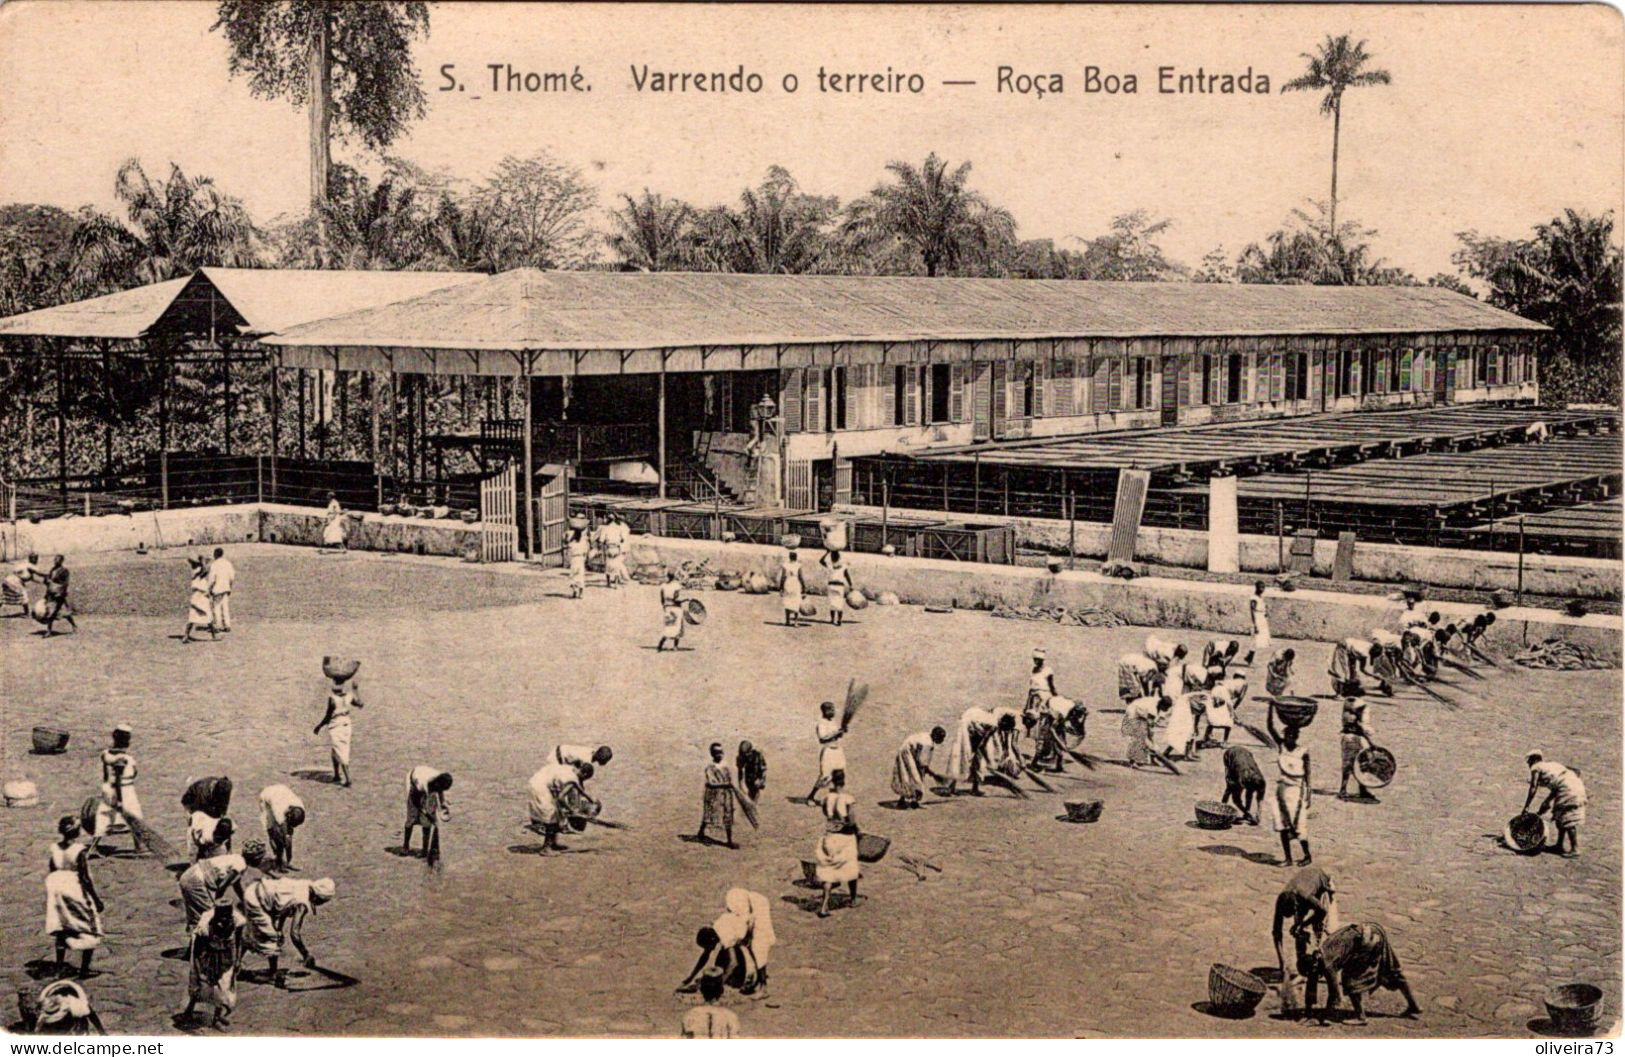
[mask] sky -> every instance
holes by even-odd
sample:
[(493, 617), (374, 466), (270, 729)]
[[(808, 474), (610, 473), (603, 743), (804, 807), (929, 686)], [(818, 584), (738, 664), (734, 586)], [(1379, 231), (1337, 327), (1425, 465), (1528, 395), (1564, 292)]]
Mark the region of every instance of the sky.
[[(786, 167), (806, 191), (851, 199), (873, 188), (895, 158), (918, 163), (929, 152), (973, 163), (972, 185), (1015, 215), (1021, 238), (1051, 238), (1064, 247), (1104, 232), (1112, 216), (1138, 208), (1173, 221), (1161, 242), (1170, 256), (1193, 265), (1216, 246), (1233, 253), (1280, 226), (1294, 207), (1327, 197), (1332, 129), (1314, 93), (1278, 91), (1326, 33), (1352, 32), (1393, 76), (1392, 86), (1352, 89), (1344, 102), (1339, 211), (1377, 230), (1377, 253), (1422, 277), (1448, 270), (1458, 230), (1519, 237), (1566, 207), (1622, 213), (1625, 170), (1625, 37), (1619, 12), (1604, 6), (1034, 6), (502, 5), (442, 3), (432, 8), (430, 37), (416, 46), (429, 110), (391, 150), (418, 164), (477, 180), (505, 155), (548, 150), (583, 169), (606, 209), (647, 187), (703, 206), (732, 201), (774, 164)], [(157, 176), (173, 161), (240, 197), (260, 222), (301, 211), (307, 195), (306, 115), (285, 102), (255, 99), (245, 81), (228, 77), (225, 40), (210, 30), (216, 5), (200, 0), (12, 0), (0, 9), (0, 201), (113, 208), (113, 173), (132, 156)], [(630, 69), (760, 73), (760, 94), (639, 93)], [(1159, 94), (1161, 68), (1269, 76), (1270, 94)], [(853, 95), (818, 91), (819, 68), (840, 73), (920, 74), (924, 91)], [(580, 73), (591, 92), (491, 92), (488, 63), (523, 71)], [(1063, 81), (1061, 93), (999, 92), (998, 67)], [(1085, 92), (1087, 67), (1138, 78), (1137, 95)], [(439, 92), (445, 63), (464, 88)], [(786, 72), (800, 78), (794, 94), (781, 87)], [(361, 159), (340, 144), (336, 160)]]

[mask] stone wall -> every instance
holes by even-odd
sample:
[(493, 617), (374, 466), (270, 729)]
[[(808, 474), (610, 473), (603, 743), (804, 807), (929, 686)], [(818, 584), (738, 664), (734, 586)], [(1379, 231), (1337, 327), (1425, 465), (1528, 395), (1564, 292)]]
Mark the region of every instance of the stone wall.
[[(1418, 582), (1435, 586), (1484, 590), (1517, 588), (1519, 559), (1515, 553), (1459, 550), (1358, 542), (1355, 549), (1354, 579), (1383, 583)], [(1550, 596), (1620, 600), (1622, 564), (1603, 559), (1525, 554), (1523, 580), (1525, 591)], [(1200, 530), (1141, 527), (1136, 558), (1172, 566), (1205, 569), (1207, 565), (1207, 533)], [(948, 518), (983, 523), (1015, 525), (1018, 544), (1065, 555), (1070, 531), (1066, 521), (991, 515), (945, 515), (940, 511), (892, 508), (890, 514), (897, 517)], [(1279, 570), (1280, 542), (1273, 536), (1240, 535), (1240, 569), (1271, 574)], [(1111, 529), (1107, 523), (1076, 522), (1076, 546), (1079, 557), (1104, 558)], [(1336, 540), (1317, 540), (1313, 568), (1318, 576), (1330, 576), (1336, 549)], [(881, 508), (842, 504), (837, 511), (879, 518)]]
[[(988, 565), (855, 553), (848, 555), (856, 583), (880, 591), (894, 591), (905, 603), (951, 605), (960, 608), (989, 608), (999, 605), (1108, 609), (1135, 625), (1197, 628), (1242, 636), (1251, 635), (1249, 611), (1250, 586), (1143, 576), (1129, 581), (1078, 571), (1053, 574), (1041, 568)], [(1272, 589), (1267, 595), (1272, 631), (1279, 637), (1335, 642), (1347, 637), (1368, 637), (1372, 627), (1394, 627), (1401, 606), (1381, 596), (1305, 589), (1284, 593)], [(1619, 616), (1593, 614), (1575, 619), (1551, 610), (1517, 607), (1500, 610), (1489, 637), (1492, 644), (1509, 650), (1550, 638), (1563, 638), (1585, 646), (1616, 665), (1620, 664), (1622, 623)], [(784, 553), (776, 547), (640, 536), (633, 543), (668, 565), (705, 559), (713, 569), (743, 574), (756, 570), (773, 578)], [(1481, 608), (1459, 603), (1427, 603), (1427, 609), (1440, 611), (1446, 619), (1471, 616)], [(815, 562), (807, 562), (808, 590), (820, 592), (825, 578)]]

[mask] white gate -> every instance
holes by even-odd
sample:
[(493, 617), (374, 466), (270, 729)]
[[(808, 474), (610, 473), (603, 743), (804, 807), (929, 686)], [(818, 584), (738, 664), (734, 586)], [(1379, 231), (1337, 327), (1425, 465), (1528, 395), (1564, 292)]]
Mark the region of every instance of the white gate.
[(510, 463), (501, 470), (480, 481), (481, 518), (480, 557), (482, 562), (514, 561), (517, 556), (518, 532), (516, 522), (517, 505), (514, 467)]

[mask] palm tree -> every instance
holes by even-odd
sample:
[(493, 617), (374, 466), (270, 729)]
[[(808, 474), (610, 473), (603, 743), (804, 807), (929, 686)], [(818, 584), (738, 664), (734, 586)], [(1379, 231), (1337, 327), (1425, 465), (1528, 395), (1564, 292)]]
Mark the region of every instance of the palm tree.
[(678, 200), (669, 200), (646, 189), (639, 199), (623, 193), (624, 208), (610, 214), (616, 230), (608, 236), (609, 246), (620, 257), (622, 269), (640, 271), (662, 271), (682, 268), (688, 259), (695, 214), (690, 206)]
[(1337, 175), (1342, 97), (1346, 89), (1353, 87), (1391, 84), (1391, 74), (1385, 70), (1364, 68), (1372, 57), (1365, 50), (1365, 41), (1352, 42), (1348, 33), (1333, 37), (1328, 35), (1316, 54), (1302, 53), (1309, 63), (1306, 73), (1285, 84), (1281, 90), (1324, 90), (1320, 108), (1322, 114), (1331, 114), (1334, 124), (1331, 175), (1330, 208), (1330, 230), (1336, 234)]
[(1008, 211), (991, 205), (981, 194), (966, 187), (972, 166), (967, 161), (952, 170), (933, 151), (919, 167), (897, 160), (886, 165), (896, 182), (879, 185), (867, 196), (850, 204), (841, 231), (857, 247), (871, 253), (901, 245), (920, 258), (927, 276), (935, 277), (943, 269), (954, 270), (968, 264), (991, 264), (1014, 245), (1015, 221)]
[(697, 264), (709, 270), (765, 274), (795, 274), (827, 271), (831, 240), (829, 227), (838, 209), (837, 199), (803, 193), (792, 175), (781, 167), (772, 165), (760, 186), (742, 191), (737, 209), (721, 206), (703, 212), (695, 220), (691, 251)]
[(157, 183), (150, 180), (138, 161), (132, 158), (121, 167), (115, 180), (115, 195), (125, 207), (129, 225), (100, 212), (86, 212), (72, 237), (70, 250), (75, 278), (98, 289), (121, 289), (129, 286), (154, 283), (187, 274), (205, 265), (251, 267), (258, 263), (258, 233), (240, 200), (222, 193), (209, 177), (189, 177), (173, 163), (167, 180)]

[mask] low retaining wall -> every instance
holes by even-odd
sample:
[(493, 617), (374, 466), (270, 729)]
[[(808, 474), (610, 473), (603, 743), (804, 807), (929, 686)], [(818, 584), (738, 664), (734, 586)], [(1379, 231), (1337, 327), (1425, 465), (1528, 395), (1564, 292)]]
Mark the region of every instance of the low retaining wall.
[[(857, 583), (897, 593), (904, 602), (984, 610), (999, 605), (1109, 609), (1135, 625), (1197, 628), (1244, 636), (1250, 634), (1247, 585), (1147, 577), (1126, 581), (1081, 571), (1050, 573), (1045, 569), (851, 553), (848, 557)], [(0, 525), (6, 559), (33, 551), (44, 555), (184, 546), (200, 547), (254, 541), (317, 546), (326, 518), (320, 509), (272, 504), (245, 504), (103, 517), (54, 519), (36, 524)], [(1270, 591), (1271, 628), (1281, 637), (1326, 641), (1368, 635), (1370, 628), (1393, 625), (1399, 606), (1380, 596), (1305, 589), (1287, 593)], [(1598, 613), (1575, 619), (1547, 609), (1511, 608), (1500, 610), (1489, 641), (1507, 649), (1553, 637), (1582, 644), (1617, 666), (1621, 656), (1622, 618)], [(461, 522), (366, 514), (350, 533), (352, 546), (363, 549), (457, 556), (478, 544), (480, 527)], [(679, 540), (645, 535), (633, 537), (634, 557), (653, 557), (669, 565), (705, 559), (713, 569), (741, 574), (756, 571), (773, 577), (784, 553), (777, 547), (698, 540)], [(1476, 606), (1441, 602), (1428, 605), (1449, 617), (1474, 614)], [(819, 591), (825, 578), (815, 561), (807, 563), (808, 588)]]
[[(0, 523), (0, 557), (9, 560), (31, 553), (46, 555), (180, 547), (204, 547), (254, 541), (319, 546), (327, 517), (322, 509), (278, 504), (241, 504), (142, 512), (137, 514), (55, 518), (38, 522)], [(418, 519), (369, 513), (352, 523), (349, 540), (351, 548), (456, 556), (479, 544), (480, 527), (457, 520)]]
[[(1518, 588), (1518, 555), (1494, 551), (1472, 551), (1360, 542), (1355, 547), (1354, 579), (1385, 583), (1418, 582), (1436, 586), (1484, 590)], [(1622, 594), (1622, 564), (1603, 559), (1525, 554), (1523, 584), (1526, 592), (1551, 596), (1619, 600)], [(1207, 532), (1141, 526), (1136, 545), (1137, 558), (1175, 567), (1207, 568)], [(983, 515), (956, 517), (969, 522), (1014, 525), (1018, 544), (1065, 555), (1068, 547), (1070, 525), (1063, 520)], [(1239, 560), (1242, 571), (1274, 573), (1280, 570), (1281, 543), (1273, 536), (1240, 535)], [(1105, 558), (1111, 530), (1107, 523), (1076, 522), (1076, 551), (1082, 557)], [(1315, 542), (1314, 572), (1322, 576), (1330, 576), (1337, 546), (1335, 539)], [(892, 507), (891, 517), (956, 518), (938, 511)], [(837, 512), (878, 518), (882, 511), (877, 507), (841, 505)]]
[[(1248, 604), (1252, 591), (1244, 585), (1149, 577), (1127, 581), (1079, 571), (1052, 574), (1042, 568), (982, 565), (938, 560), (848, 553), (855, 582), (876, 590), (896, 592), (903, 602), (986, 609), (999, 605), (1108, 609), (1135, 625), (1199, 628), (1246, 637), (1252, 633)], [(1272, 631), (1280, 637), (1324, 641), (1368, 636), (1373, 627), (1393, 627), (1401, 607), (1381, 596), (1304, 589), (1283, 593), (1272, 589), (1267, 597)], [(1617, 667), (1621, 660), (1622, 618), (1598, 613), (1574, 619), (1550, 610), (1515, 607), (1500, 610), (1488, 638), (1491, 644), (1509, 649), (1550, 638), (1561, 638), (1589, 648)], [(784, 553), (773, 546), (635, 536), (634, 549), (650, 549), (666, 564), (704, 560), (715, 570), (743, 574), (756, 571), (773, 578)], [(1447, 618), (1471, 616), (1480, 609), (1465, 603), (1428, 603)], [(820, 591), (825, 578), (816, 563), (809, 561), (805, 574), (810, 592)]]

